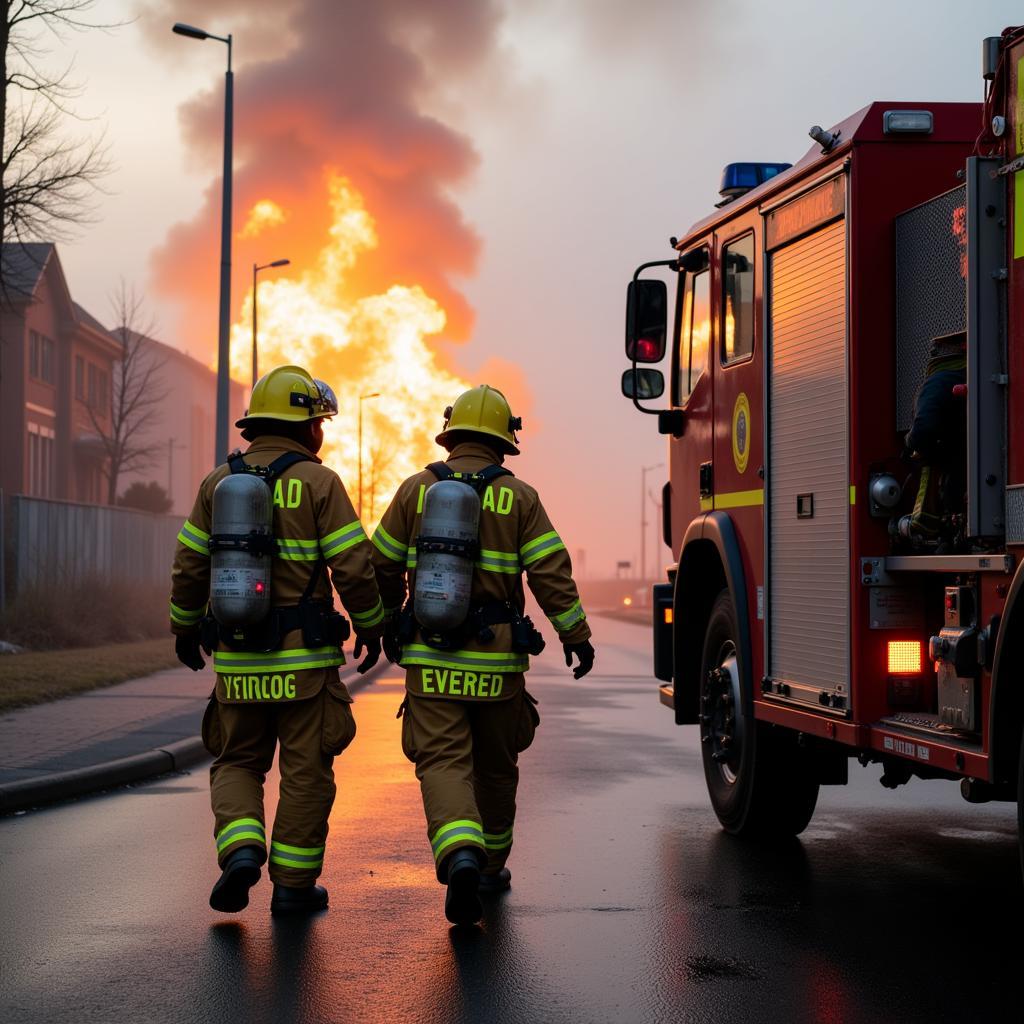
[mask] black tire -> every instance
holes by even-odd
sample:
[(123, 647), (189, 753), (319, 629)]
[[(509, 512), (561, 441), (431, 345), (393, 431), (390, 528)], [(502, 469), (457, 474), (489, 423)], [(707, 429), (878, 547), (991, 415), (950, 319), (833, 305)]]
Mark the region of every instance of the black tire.
[(752, 681), (740, 672), (736, 655), (738, 631), (732, 599), (727, 589), (722, 589), (713, 604), (705, 636), (700, 679), (700, 730), (704, 771), (712, 806), (724, 830), (738, 836), (791, 837), (803, 832), (813, 815), (819, 790), (818, 778), (811, 758), (798, 745), (795, 733), (754, 720)]
[(1018, 850), (1022, 873), (1024, 878), (1024, 736), (1022, 738), (1018, 769), (1017, 790), (1018, 830)]

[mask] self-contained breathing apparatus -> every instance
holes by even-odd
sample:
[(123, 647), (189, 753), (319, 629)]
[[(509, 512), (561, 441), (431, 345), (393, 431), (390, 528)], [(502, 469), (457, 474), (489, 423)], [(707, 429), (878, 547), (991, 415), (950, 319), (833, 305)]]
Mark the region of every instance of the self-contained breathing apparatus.
[(494, 641), (493, 625), (510, 624), (513, 652), (540, 655), (546, 642), (529, 617), (524, 615), (509, 601), (489, 601), (472, 609), (471, 595), (474, 567), (480, 551), (479, 540), (480, 495), (497, 477), (514, 475), (502, 466), (491, 465), (476, 473), (454, 472), (445, 462), (435, 462), (426, 467), (438, 479), (425, 492), (420, 532), (415, 542), (417, 554), (416, 577), (413, 593), (400, 614), (398, 626), (398, 642), (403, 645), (414, 642), (418, 630), (423, 643), (440, 650), (456, 650), (472, 639), (485, 644)]
[(210, 610), (202, 621), (201, 642), (209, 653), (221, 643), (234, 649), (256, 652), (279, 650), (287, 634), (301, 628), (304, 647), (340, 646), (350, 635), (349, 624), (330, 602), (312, 598), (327, 563), (319, 553), (309, 580), (297, 605), (272, 607), (271, 594), (272, 564), (278, 546), (273, 530), (273, 485), (290, 466), (302, 461), (313, 461), (311, 456), (298, 452), (287, 452), (265, 467), (247, 465), (237, 449), (227, 458), (231, 472), (218, 483), (213, 494), (212, 527), (209, 545), (211, 560)]

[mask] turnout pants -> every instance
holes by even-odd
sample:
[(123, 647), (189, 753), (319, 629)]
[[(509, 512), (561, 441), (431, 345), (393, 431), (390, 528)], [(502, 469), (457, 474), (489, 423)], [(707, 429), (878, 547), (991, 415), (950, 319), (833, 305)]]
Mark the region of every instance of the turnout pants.
[(447, 884), (447, 857), (460, 848), (476, 849), (484, 873), (494, 874), (504, 866), (512, 847), (518, 777), (517, 755), (531, 744), (539, 719), (533, 699), (522, 688), (512, 699), (492, 703), (423, 697), (410, 693), (406, 697), (402, 734), (403, 752), (416, 766), (427, 822), (427, 831), (439, 882)]
[(269, 873), (273, 882), (290, 888), (312, 885), (322, 870), (330, 813), (336, 793), (332, 760), (353, 740), (356, 729), (349, 698), (332, 692), (329, 683), (314, 698), (284, 703), (221, 703), (212, 698), (203, 721), (203, 741), (215, 759), (211, 769), (211, 798), (215, 821), (215, 838), (219, 865), (237, 849), (248, 846), (258, 849), (266, 862), (267, 844), (263, 799), (265, 776), (271, 768), (276, 747), (280, 745), (279, 764), (281, 778), (279, 800), (269, 851)]

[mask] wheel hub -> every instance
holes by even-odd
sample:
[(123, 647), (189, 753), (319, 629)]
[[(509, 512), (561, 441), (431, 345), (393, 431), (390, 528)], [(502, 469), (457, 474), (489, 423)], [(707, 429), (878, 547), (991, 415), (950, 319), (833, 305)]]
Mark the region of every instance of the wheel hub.
[(740, 710), (739, 673), (735, 650), (729, 642), (723, 648), (717, 666), (708, 672), (702, 702), (701, 724), (702, 742), (709, 744), (711, 760), (716, 763), (723, 779), (727, 784), (732, 785), (736, 782), (741, 761), (743, 733), (743, 717)]

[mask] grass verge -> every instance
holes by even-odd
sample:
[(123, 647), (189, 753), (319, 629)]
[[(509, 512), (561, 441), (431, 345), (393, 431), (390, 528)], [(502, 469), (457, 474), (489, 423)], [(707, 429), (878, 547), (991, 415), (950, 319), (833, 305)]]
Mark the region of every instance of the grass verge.
[(172, 636), (162, 638), (128, 643), (52, 651), (26, 652), (21, 654), (0, 656), (0, 711), (42, 703), (94, 689), (108, 686), (177, 665)]

